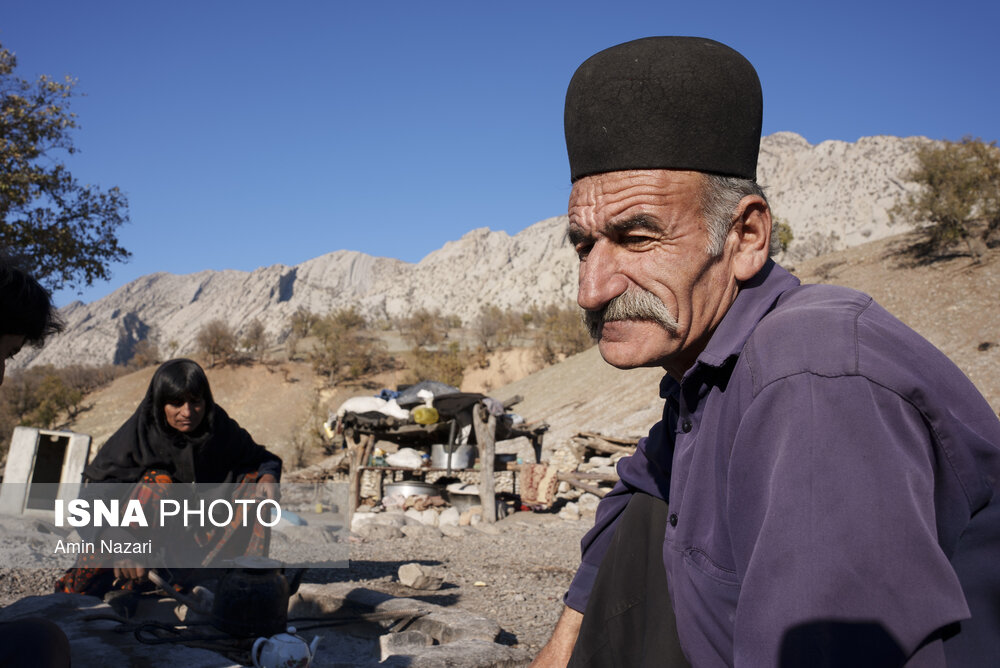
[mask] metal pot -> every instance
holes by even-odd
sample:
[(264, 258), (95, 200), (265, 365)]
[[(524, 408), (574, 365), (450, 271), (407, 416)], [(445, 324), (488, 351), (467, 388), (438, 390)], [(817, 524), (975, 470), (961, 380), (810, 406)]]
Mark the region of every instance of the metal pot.
[(404, 497), (423, 495), (427, 495), (432, 496), (441, 494), (439, 488), (432, 484), (424, 482), (412, 480), (405, 480), (407, 481), (392, 482), (384, 485), (384, 495), (387, 496), (398, 494)]
[(298, 571), (290, 582), (284, 575), (279, 562), (262, 557), (247, 556), (234, 560), (235, 567), (228, 570), (220, 579), (215, 592), (212, 610), (212, 624), (221, 630), (235, 636), (269, 636), (286, 632), (289, 596), (296, 591), (305, 569)]
[(433, 444), (431, 450), (431, 466), (435, 468), (449, 468), (448, 461), (448, 448), (452, 448), (450, 469), (466, 469), (471, 468), (475, 455), (475, 450), (473, 445), (455, 445), (449, 446), (442, 444)]

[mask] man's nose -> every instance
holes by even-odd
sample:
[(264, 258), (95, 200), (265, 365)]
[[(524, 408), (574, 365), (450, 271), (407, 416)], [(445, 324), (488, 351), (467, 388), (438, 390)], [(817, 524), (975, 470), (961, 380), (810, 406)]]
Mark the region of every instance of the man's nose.
[(185, 403), (181, 405), (179, 412), (181, 416), (186, 418), (191, 416), (191, 405), (189, 402), (185, 402)]
[(628, 286), (628, 279), (620, 273), (614, 254), (599, 241), (580, 262), (578, 284), (578, 303), (581, 308), (588, 310), (596, 310), (605, 306), (609, 301), (625, 292)]

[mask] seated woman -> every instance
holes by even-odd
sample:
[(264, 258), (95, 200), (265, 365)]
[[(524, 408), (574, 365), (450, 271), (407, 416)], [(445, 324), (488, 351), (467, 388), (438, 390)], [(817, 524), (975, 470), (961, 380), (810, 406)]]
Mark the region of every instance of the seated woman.
[[(84, 479), (89, 482), (137, 483), (130, 496), (147, 508), (170, 493), (169, 483), (238, 483), (238, 492), (276, 500), (281, 469), (281, 459), (253, 441), (252, 436), (214, 402), (205, 372), (196, 362), (186, 359), (175, 359), (162, 364), (153, 375), (145, 396), (134, 413), (109, 439), (84, 471)], [(116, 562), (114, 568), (93, 567), (97, 560), (90, 554), (80, 556), (76, 568), (69, 569), (56, 584), (56, 592), (82, 593), (100, 596), (113, 588), (134, 589), (144, 586), (146, 569), (126, 560)], [(234, 546), (242, 554), (266, 555), (269, 535), (265, 527), (255, 521), (248, 528), (249, 535), (234, 536), (230, 526), (220, 530), (211, 526), (188, 538), (195, 540), (206, 555), (204, 566), (224, 555), (232, 556)]]

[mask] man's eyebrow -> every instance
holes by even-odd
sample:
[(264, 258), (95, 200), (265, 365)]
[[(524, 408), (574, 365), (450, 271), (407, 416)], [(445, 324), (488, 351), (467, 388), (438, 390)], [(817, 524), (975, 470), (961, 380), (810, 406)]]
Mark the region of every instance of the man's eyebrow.
[(653, 218), (645, 214), (640, 213), (631, 217), (608, 223), (607, 228), (608, 233), (622, 235), (637, 229), (659, 232), (662, 232), (662, 226), (656, 222)]
[(581, 228), (581, 227), (573, 223), (569, 223), (566, 231), (566, 235), (570, 244), (576, 246), (592, 237), (588, 234)]
[[(646, 214), (640, 213), (621, 220), (609, 222), (603, 231), (608, 236), (623, 236), (634, 230), (646, 230), (652, 232), (663, 232), (663, 227), (654, 218)], [(570, 222), (567, 227), (567, 237), (572, 246), (576, 246), (593, 238), (593, 235), (587, 232), (577, 224)]]

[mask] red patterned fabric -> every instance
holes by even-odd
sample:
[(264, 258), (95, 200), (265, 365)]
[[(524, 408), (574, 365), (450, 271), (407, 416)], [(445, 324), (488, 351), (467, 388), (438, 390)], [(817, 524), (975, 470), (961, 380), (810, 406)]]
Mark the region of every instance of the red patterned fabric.
[[(205, 554), (201, 566), (207, 567), (222, 560), (244, 555), (267, 556), (269, 547), (270, 530), (255, 520), (251, 526), (243, 527), (243, 504), (235, 504), (234, 520), (227, 526), (202, 528), (188, 535)], [(96, 566), (100, 559), (100, 555), (82, 554), (77, 557), (76, 565), (68, 570), (55, 584), (55, 593), (76, 593), (101, 597), (110, 590), (148, 591), (156, 587), (147, 580), (116, 579), (112, 568)], [(143, 475), (130, 494), (129, 500), (138, 500), (144, 511), (151, 512), (159, 505), (159, 501), (170, 496), (170, 486), (174, 481), (170, 476), (156, 470), (150, 470)], [(232, 494), (232, 500), (252, 498), (259, 473), (253, 472), (244, 475)], [(174, 569), (175, 576), (180, 573), (179, 569)]]

